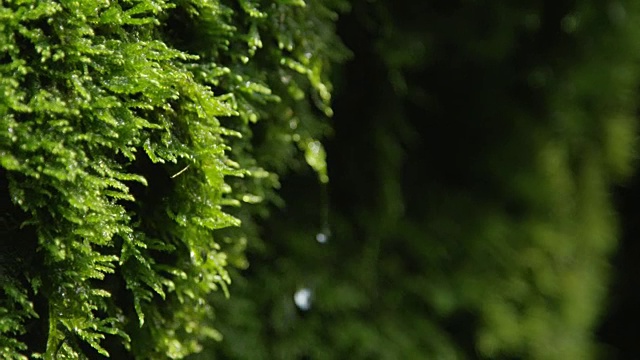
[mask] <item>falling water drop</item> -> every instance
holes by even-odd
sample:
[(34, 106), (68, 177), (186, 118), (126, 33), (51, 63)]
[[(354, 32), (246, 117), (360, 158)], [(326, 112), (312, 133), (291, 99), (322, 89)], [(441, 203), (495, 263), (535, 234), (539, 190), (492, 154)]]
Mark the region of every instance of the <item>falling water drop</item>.
[(294, 301), (297, 307), (301, 310), (306, 311), (310, 309), (311, 307), (312, 291), (308, 288), (302, 288), (298, 290), (297, 290), (294, 295)]
[(321, 232), (316, 235), (316, 239), (319, 243), (323, 244), (327, 242), (328, 241), (328, 237), (327, 234)]

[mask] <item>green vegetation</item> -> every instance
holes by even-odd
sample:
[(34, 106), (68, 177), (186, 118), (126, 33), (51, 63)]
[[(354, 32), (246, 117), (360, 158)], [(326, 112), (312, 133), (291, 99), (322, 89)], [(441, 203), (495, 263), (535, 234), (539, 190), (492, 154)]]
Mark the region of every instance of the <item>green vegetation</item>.
[(0, 0), (0, 358), (82, 359), (86, 358), (141, 359), (459, 359), (488, 358), (595, 359), (603, 352), (593, 334), (605, 303), (611, 251), (616, 248), (617, 226), (609, 189), (633, 172), (635, 157), (640, 54), (640, 6), (632, 1), (571, 1), (480, 4), (474, 1), (207, 0), (71, 1)]
[[(329, 168), (329, 242), (316, 242), (316, 233), (326, 233), (323, 210), (327, 202), (312, 173), (290, 176), (281, 189), (287, 205), (263, 225), (266, 248), (250, 252), (250, 271), (234, 282), (231, 301), (216, 302), (221, 330), (228, 337), (199, 358), (238, 359), (590, 359), (611, 355), (593, 334), (605, 307), (610, 252), (616, 247), (616, 220), (609, 196), (611, 185), (630, 175), (635, 154), (638, 75), (638, 6), (630, 2), (613, 5), (532, 2), (508, 4), (408, 0), (391, 2), (352, 2), (353, 10), (341, 19), (340, 33), (355, 57), (339, 72), (333, 124), (336, 134), (326, 143)], [(292, 295), (303, 288), (313, 293), (310, 310), (297, 309)]]
[[(274, 196), (278, 177), (261, 166), (281, 172), (294, 165), (298, 148), (308, 152), (310, 163), (324, 174), (323, 159), (314, 153), (315, 139), (327, 129), (318, 118), (329, 113), (330, 87), (325, 70), (341, 49), (332, 49), (334, 11), (327, 5), (282, 0), (264, 8), (251, 1), (148, 1), (110, 1), (2, 1), (0, 9), (0, 160), (3, 186), (2, 283), (0, 345), (1, 358), (18, 359), (28, 356), (60, 359), (102, 355), (123, 358), (125, 352), (139, 358), (181, 358), (200, 349), (202, 342), (221, 337), (209, 322), (212, 310), (206, 298), (212, 291), (229, 286), (228, 263), (243, 264), (241, 251), (246, 239), (234, 234), (214, 236), (216, 230), (238, 224), (250, 215), (228, 208)], [(255, 122), (269, 123), (260, 134), (266, 139), (259, 144), (250, 140)], [(258, 159), (260, 154), (270, 154), (267, 160)]]

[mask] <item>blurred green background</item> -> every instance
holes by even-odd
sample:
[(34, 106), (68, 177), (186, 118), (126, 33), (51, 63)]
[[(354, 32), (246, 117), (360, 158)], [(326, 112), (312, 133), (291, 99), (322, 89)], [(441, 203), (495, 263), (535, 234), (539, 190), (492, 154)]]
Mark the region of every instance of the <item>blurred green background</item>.
[(272, 359), (634, 359), (640, 356), (637, 302), (637, 182), (634, 178), (637, 153), (638, 62), (640, 54), (639, 4), (632, 1), (355, 1), (339, 21), (338, 33), (352, 54), (334, 74), (335, 85), (333, 131), (326, 143), (330, 182), (323, 186), (311, 170), (284, 178), (281, 192), (286, 204), (260, 224), (261, 247), (249, 248), (249, 268), (235, 277), (230, 300), (216, 303), (217, 316), (224, 339), (197, 358)]

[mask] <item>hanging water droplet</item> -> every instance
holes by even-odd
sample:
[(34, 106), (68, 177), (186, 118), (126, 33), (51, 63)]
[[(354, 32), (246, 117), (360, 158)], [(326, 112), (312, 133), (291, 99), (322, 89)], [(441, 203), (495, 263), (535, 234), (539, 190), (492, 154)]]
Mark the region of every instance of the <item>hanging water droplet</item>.
[(321, 149), (321, 145), (320, 142), (316, 141), (313, 141), (308, 144), (308, 146), (309, 150), (316, 156), (318, 155)]
[(302, 288), (295, 292), (294, 297), (294, 301), (297, 307), (301, 310), (306, 311), (310, 309), (311, 308), (311, 304), (312, 292), (309, 288)]

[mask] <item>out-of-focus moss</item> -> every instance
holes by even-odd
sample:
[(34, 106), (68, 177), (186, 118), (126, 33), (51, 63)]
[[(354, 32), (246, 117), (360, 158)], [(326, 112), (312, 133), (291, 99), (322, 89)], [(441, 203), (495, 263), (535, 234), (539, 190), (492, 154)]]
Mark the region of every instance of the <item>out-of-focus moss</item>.
[[(211, 348), (217, 358), (286, 359), (436, 359), (487, 358), (579, 359), (599, 358), (599, 347), (592, 332), (603, 307), (611, 251), (616, 247), (617, 228), (609, 194), (610, 186), (629, 175), (635, 155), (639, 47), (637, 21), (640, 9), (632, 2), (553, 2), (483, 3), (471, 1), (355, 1), (351, 14), (341, 19), (340, 33), (354, 54), (354, 60), (339, 70), (333, 137), (326, 147), (329, 173), (329, 230), (324, 222), (324, 191), (313, 174), (291, 176), (284, 182), (281, 194), (288, 205), (263, 224), (264, 249), (249, 256), (251, 266), (234, 290), (234, 299), (218, 314), (222, 333), (231, 339)], [(311, 309), (296, 306), (295, 294), (304, 288), (312, 293)], [(317, 242), (317, 234), (330, 234), (328, 242)]]

